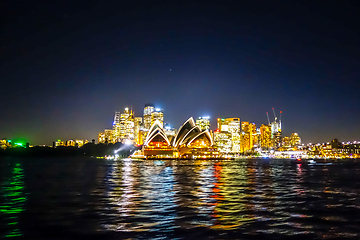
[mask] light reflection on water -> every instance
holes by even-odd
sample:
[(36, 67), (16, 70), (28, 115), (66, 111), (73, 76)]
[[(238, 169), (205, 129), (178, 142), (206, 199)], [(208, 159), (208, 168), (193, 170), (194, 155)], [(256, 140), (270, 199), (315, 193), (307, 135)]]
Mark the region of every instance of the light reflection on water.
[[(144, 161), (125, 159), (116, 161), (99, 159), (60, 159), (37, 159), (0, 162), (2, 175), (1, 194), (6, 197), (0, 198), (1, 212), (13, 206), (19, 209), (4, 216), (7, 221), (1, 221), (0, 230), (20, 234), (29, 239), (72, 238), (110, 239), (129, 238), (151, 239), (188, 238), (277, 239), (287, 237), (299, 237), (299, 239), (325, 239), (337, 237), (348, 239), (358, 239), (360, 226), (360, 163), (316, 166), (284, 160), (254, 159), (225, 161), (213, 160), (164, 160)], [(11, 229), (7, 223), (11, 222), (6, 216), (16, 217)], [(25, 199), (24, 191), (29, 194)]]
[(20, 163), (12, 163), (8, 169), (12, 171), (10, 172), (12, 173), (2, 172), (4, 178), (0, 188), (0, 199), (1, 197), (0, 206), (0, 212), (3, 216), (3, 222), (6, 224), (3, 237), (18, 237), (23, 234), (19, 228), (19, 216), (22, 211), (24, 211), (24, 205), (26, 198), (24, 192), (24, 176), (22, 167)]

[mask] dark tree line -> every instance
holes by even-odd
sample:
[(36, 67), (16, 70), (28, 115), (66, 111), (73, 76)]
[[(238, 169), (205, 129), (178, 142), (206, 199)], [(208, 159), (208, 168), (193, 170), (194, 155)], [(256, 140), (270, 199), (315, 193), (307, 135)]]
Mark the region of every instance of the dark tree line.
[(77, 147), (67, 147), (63, 146), (55, 147), (32, 147), (24, 148), (20, 147), (12, 148), (8, 148), (4, 150), (0, 150), (0, 156), (24, 156), (29, 157), (34, 156), (55, 156), (74, 156), (72, 157), (81, 156), (87, 156), (102, 157), (106, 155), (115, 155), (115, 151), (117, 150), (117, 155), (125, 157), (130, 155), (139, 148), (132, 145), (127, 145), (119, 142), (114, 144), (101, 144), (103, 143), (98, 144), (90, 143), (86, 144), (79, 148)]

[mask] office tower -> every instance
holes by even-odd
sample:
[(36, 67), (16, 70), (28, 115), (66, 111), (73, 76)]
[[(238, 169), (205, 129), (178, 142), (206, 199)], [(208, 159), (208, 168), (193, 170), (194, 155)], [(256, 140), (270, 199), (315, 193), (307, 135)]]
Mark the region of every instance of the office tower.
[(256, 125), (255, 123), (243, 122), (241, 124), (241, 148), (241, 152), (246, 152), (252, 150), (257, 142), (257, 136)]
[(282, 138), (282, 147), (283, 149), (287, 149), (291, 147), (290, 138), (285, 136), (285, 137)]
[(120, 115), (120, 140), (122, 141), (126, 139), (134, 140), (134, 117), (132, 111), (128, 111), (130, 110), (127, 108), (125, 108), (125, 112)]
[(142, 127), (143, 120), (142, 117), (135, 117), (134, 120), (134, 139), (137, 144), (140, 144), (141, 140), (140, 142), (139, 136), (139, 132)]
[(151, 112), (151, 125), (152, 125), (156, 122), (154, 121), (158, 121), (160, 122), (160, 126), (163, 128), (164, 117), (163, 116), (163, 110), (158, 108), (155, 108), (155, 110)]
[(144, 129), (145, 129), (149, 130), (151, 126), (151, 113), (156, 110), (155, 109), (154, 105), (150, 103), (149, 103), (145, 105), (143, 115), (144, 125)]
[(260, 145), (262, 149), (270, 149), (272, 147), (271, 134), (271, 126), (263, 124), (262, 124), (260, 128)]
[(104, 135), (105, 139), (105, 143), (112, 143), (113, 141), (113, 130), (111, 129), (105, 129), (104, 133), (105, 137)]
[[(114, 143), (120, 141), (120, 112), (115, 112), (114, 120), (113, 125), (113, 135), (112, 139)], [(105, 143), (105, 138), (104, 141)]]
[(99, 132), (98, 137), (98, 143), (105, 143), (105, 133), (103, 132)]
[(167, 137), (170, 139), (175, 136), (176, 132), (176, 129), (171, 127), (170, 125), (166, 123), (165, 126), (164, 130)]
[(218, 118), (217, 120), (218, 130), (214, 132), (214, 140), (215, 144), (221, 152), (226, 152), (239, 153), (240, 151), (240, 119), (238, 118)]
[(301, 145), (301, 139), (297, 133), (292, 133), (289, 140), (290, 142), (291, 147), (296, 147), (300, 145)]
[(205, 130), (210, 129), (210, 117), (199, 117), (196, 121), (196, 125), (197, 125), (202, 129), (200, 130)]

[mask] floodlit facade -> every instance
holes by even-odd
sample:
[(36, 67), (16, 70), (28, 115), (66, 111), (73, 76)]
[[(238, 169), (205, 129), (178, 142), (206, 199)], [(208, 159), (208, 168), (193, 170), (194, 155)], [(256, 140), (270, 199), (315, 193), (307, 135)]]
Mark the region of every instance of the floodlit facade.
[(291, 147), (296, 147), (301, 145), (301, 139), (298, 134), (299, 133), (292, 133), (289, 140), (290, 142)]
[(213, 140), (209, 131), (207, 130), (201, 130), (201, 128), (195, 124), (193, 118), (189, 118), (179, 129), (175, 135), (170, 140), (167, 135), (165, 130), (163, 129), (160, 121), (156, 121), (151, 127), (143, 144), (142, 155), (146, 158), (210, 158), (214, 158), (219, 157), (219, 153), (216, 149), (212, 148), (213, 144)]
[(145, 129), (149, 130), (152, 124), (151, 123), (151, 113), (155, 111), (155, 108), (153, 104), (149, 103), (147, 105), (146, 103), (144, 109), (143, 114), (144, 126), (144, 130)]
[(125, 108), (125, 112), (120, 115), (120, 141), (123, 141), (128, 139), (130, 140), (134, 140), (134, 117), (132, 111), (129, 110), (129, 108)]
[(113, 130), (111, 129), (106, 129), (104, 130), (105, 138), (105, 143), (112, 143), (113, 141)]
[(217, 120), (217, 124), (218, 128), (214, 133), (214, 141), (220, 152), (227, 153), (239, 153), (240, 151), (240, 143), (241, 139), (240, 134), (240, 118), (218, 118)]
[(139, 143), (144, 141), (141, 141), (139, 137), (140, 129), (141, 129), (143, 124), (143, 120), (142, 117), (135, 117), (134, 120), (134, 139), (137, 144), (141, 144)]
[(241, 147), (240, 151), (243, 153), (251, 150), (255, 147), (258, 141), (258, 135), (256, 129), (256, 125), (255, 123), (243, 122), (241, 124)]
[[(113, 138), (112, 136), (113, 142), (117, 142), (120, 141), (120, 112), (115, 112), (115, 114), (113, 124)], [(105, 138), (103, 141), (105, 142)]]
[(202, 130), (206, 130), (210, 129), (210, 117), (199, 117), (196, 121), (196, 125), (198, 125), (201, 129)]
[(262, 124), (260, 128), (260, 145), (262, 149), (268, 149), (272, 148), (271, 131), (271, 126), (269, 125)]
[(155, 108), (155, 110), (151, 112), (151, 125), (153, 125), (157, 120), (163, 129), (164, 126), (163, 125), (164, 121), (163, 110), (158, 108)]
[(99, 132), (98, 137), (98, 143), (105, 143), (105, 133), (103, 132)]

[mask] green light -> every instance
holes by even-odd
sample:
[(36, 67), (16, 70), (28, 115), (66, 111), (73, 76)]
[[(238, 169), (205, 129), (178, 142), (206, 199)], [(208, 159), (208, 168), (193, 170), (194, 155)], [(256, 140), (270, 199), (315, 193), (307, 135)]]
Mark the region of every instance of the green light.
[(57, 140), (59, 142), (62, 140)]
[(8, 142), (11, 142), (11, 140), (8, 140)]
[(7, 180), (3, 182), (0, 186), (0, 196), (4, 197), (2, 202), (0, 202), (0, 214), (3, 214), (6, 223), (8, 227), (8, 232), (6, 233), (0, 234), (0, 238), (4, 236), (7, 237), (17, 237), (22, 236), (22, 232), (19, 228), (19, 214), (24, 211), (24, 206), (27, 199), (24, 192), (24, 177), (23, 170), (20, 163), (16, 163), (13, 169), (12, 173)]
[(23, 146), (23, 144), (21, 143), (15, 143), (15, 145), (19, 146)]

